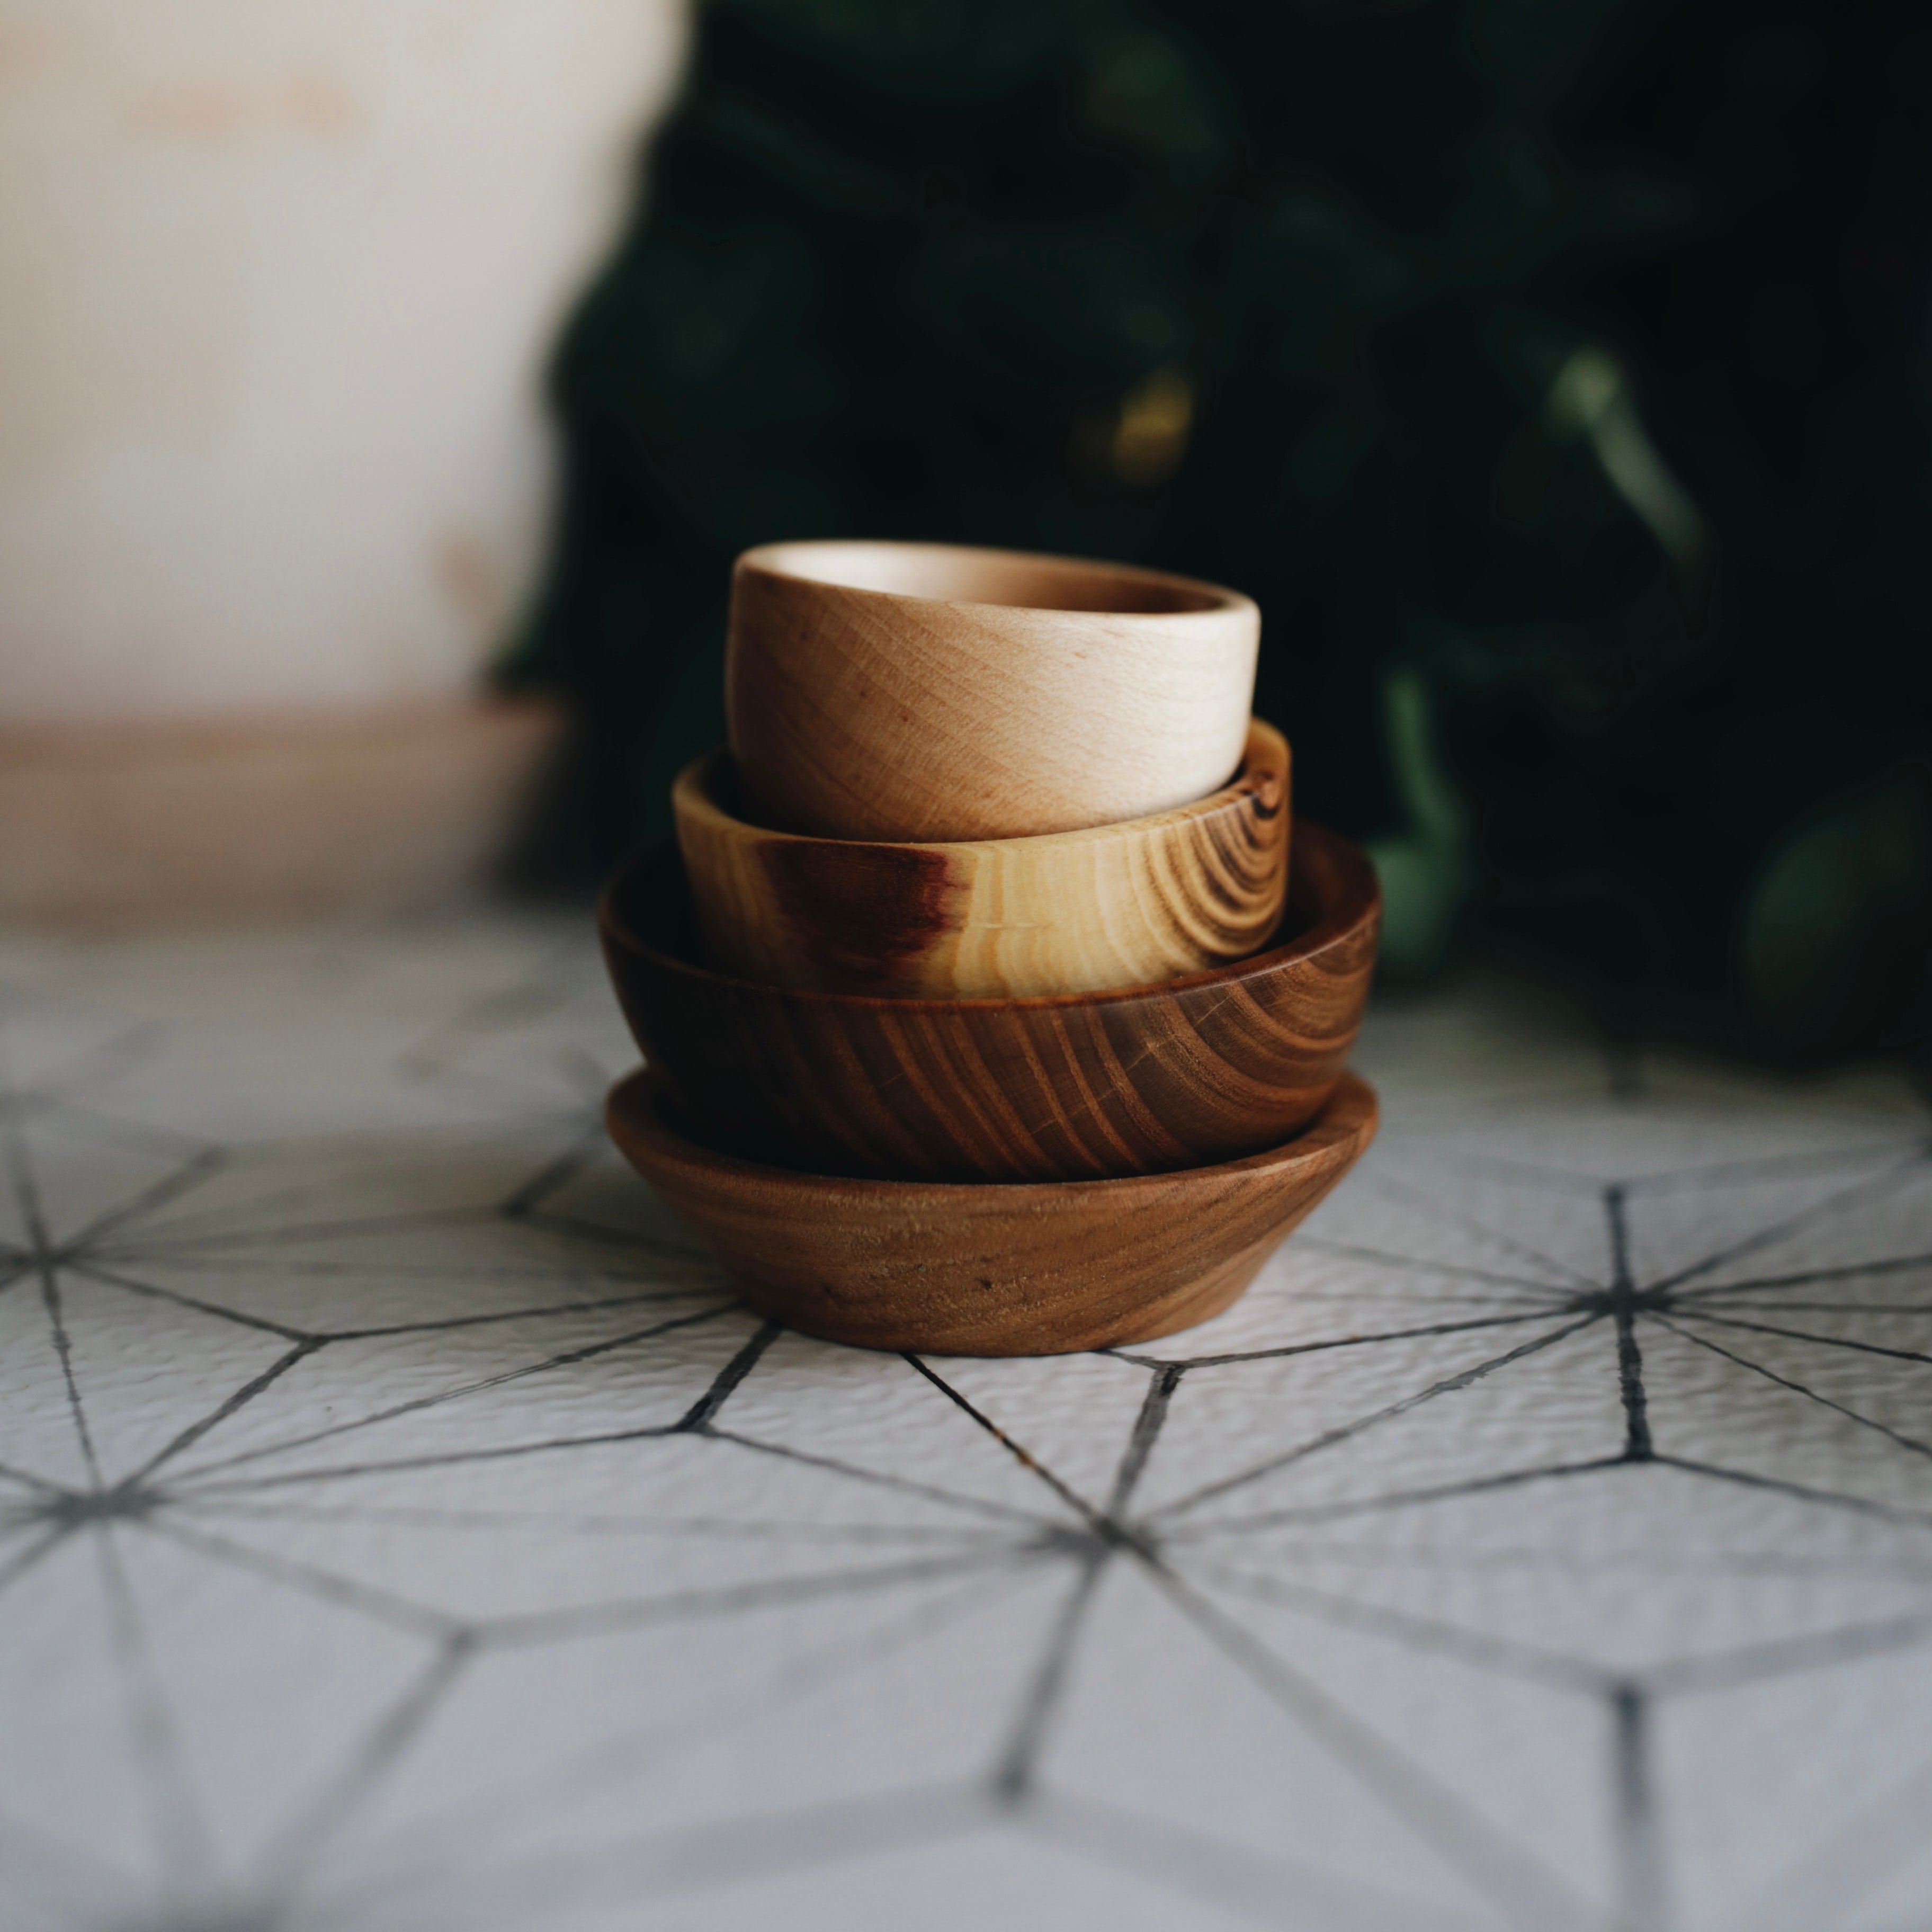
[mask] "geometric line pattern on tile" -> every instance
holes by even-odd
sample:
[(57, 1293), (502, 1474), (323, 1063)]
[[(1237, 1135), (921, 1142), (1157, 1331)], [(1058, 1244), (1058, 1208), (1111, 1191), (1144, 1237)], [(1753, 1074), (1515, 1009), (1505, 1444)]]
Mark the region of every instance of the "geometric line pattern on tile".
[[(560, 1032), (587, 953), (560, 934), (506, 982), (425, 1027), (370, 1082), (448, 1094), (468, 1115), (548, 1143), (486, 1198), (379, 1208), (246, 1179), (276, 1151), (120, 1119), (99, 1091), (168, 1041), (151, 1019), (37, 1065), (0, 1099), (9, 1216), (0, 1227), (0, 1297), (38, 1303), (44, 1346), (9, 1370), (68, 1430), (58, 1476), (14, 1442), (0, 1468), (0, 1618), (50, 1570), (98, 1593), (126, 1750), (147, 1798), (146, 1874), (106, 1875), (37, 1820), (0, 1821), (27, 1900), (48, 1922), (162, 1925), (528, 1922), (676, 1900), (1013, 1833), (1172, 1892), (1173, 1909), (1340, 1927), (1427, 1924), (1665, 1927), (1690, 1910), (1674, 1879), (1697, 1808), (1660, 1774), (1657, 1727), (1670, 1712), (1918, 1655), (1932, 1639), (1932, 1509), (1922, 1376), (1932, 1363), (1932, 1172), (1921, 1123), (1741, 1156), (1756, 1124), (1700, 1101), (1687, 1156), (1653, 1167), (1628, 1155), (1682, 1111), (1624, 1048), (1596, 1094), (1561, 1097), (1562, 1146), (1474, 1095), (1451, 1128), (1396, 1129), (1228, 1317), (1159, 1345), (1106, 1352), (1107, 1377), (1077, 1383), (1077, 1366), (852, 1357), (754, 1321), (672, 1229), (632, 1222), (638, 1190), (608, 1154), (593, 1110), (614, 1066)], [(198, 1565), (217, 1616), (224, 1574), (393, 1634), (419, 1658), (334, 1762), (298, 1765), (280, 1820), (238, 1868), (221, 1864), (169, 1664), (176, 1608), (142, 1601), (126, 1555), (148, 1539)], [(1216, 1658), (1334, 1786), (1331, 1840), (1263, 1842), (1100, 1794), (1112, 1768), (1081, 1754), (1102, 1597), (1182, 1672)], [(850, 1790), (752, 1789), (737, 1807), (578, 1844), (528, 1823), (567, 1763), (586, 1794), (659, 1789), (726, 1748), (784, 1763), (790, 1721), (850, 1725), (860, 1688), (901, 1670), (944, 1682), (946, 1649), (976, 1629), (990, 1647), (950, 1721), (973, 1752), (922, 1782), (896, 1776), (893, 1724), (860, 1725)], [(1515, 1684), (1557, 1737), (1587, 1712), (1604, 1754), (1584, 1773), (1606, 1855), (1546, 1841), (1412, 1726), (1388, 1690), (1468, 1679)], [(194, 1404), (166, 1403), (138, 1456), (102, 1454), (149, 1419), (80, 1304), (104, 1294), (167, 1322), (227, 1324), (248, 1355), (209, 1352)], [(459, 1793), (454, 1776), (401, 1796), (416, 1766), (470, 1708), (531, 1712), (530, 1685), (577, 1698), (556, 1757)], [(1810, 1911), (1846, 1910), (1911, 1849), (1881, 1826), (1916, 1784), (1852, 1791), (1839, 1825), (1799, 1848)], [(659, 1655), (668, 1632), (707, 1660), (682, 1715), (612, 1710), (608, 1671), (575, 1677), (570, 1656)], [(419, 1318), (305, 1322), (263, 1296), (310, 1285), (419, 1304)], [(555, 1078), (533, 1104), (529, 1066)]]

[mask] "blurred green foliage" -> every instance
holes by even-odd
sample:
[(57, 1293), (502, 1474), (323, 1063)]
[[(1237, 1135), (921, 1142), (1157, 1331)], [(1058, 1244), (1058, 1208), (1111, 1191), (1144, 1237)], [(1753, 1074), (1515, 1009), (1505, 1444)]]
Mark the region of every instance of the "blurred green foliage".
[(506, 676), (577, 693), (590, 729), (569, 835), (587, 868), (662, 828), (674, 770), (718, 736), (723, 600), (731, 556), (755, 542), (819, 533), (932, 536), (1146, 560), (1239, 585), (1265, 614), (1258, 706), (1295, 741), (1298, 808), (1370, 840), (1390, 897), (1389, 968), (1423, 974), (1468, 944), (1555, 964), (1594, 988), (1606, 1025), (1684, 1031), (1789, 1057), (1919, 1045), (1932, 1022), (1932, 318), (1931, 35), (1904, 9), (1534, 0), (707, 0), (682, 100), (654, 142), (639, 218), (568, 327), (554, 374), (568, 469), (551, 575)]

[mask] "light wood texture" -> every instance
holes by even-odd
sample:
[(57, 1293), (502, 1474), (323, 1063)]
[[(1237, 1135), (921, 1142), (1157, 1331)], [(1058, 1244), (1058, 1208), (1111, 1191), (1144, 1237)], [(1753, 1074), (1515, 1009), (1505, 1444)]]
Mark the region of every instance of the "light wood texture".
[(1155, 984), (1247, 956), (1264, 943), (1278, 923), (1286, 886), (1289, 844), (1289, 748), (1277, 730), (1257, 720), (1251, 727), (1241, 770), (1231, 784), (1197, 803), (1125, 824), (1036, 838), (947, 844), (901, 844), (824, 839), (764, 829), (733, 814), (737, 788), (728, 752), (718, 752), (686, 769), (672, 791), (677, 836), (709, 960), (725, 971), (766, 983), (826, 991), (938, 998), (1045, 995)]
[(843, 1174), (1022, 1180), (1160, 1172), (1244, 1155), (1278, 1143), (1316, 1114), (1335, 1088), (1359, 1026), (1373, 966), (1381, 907), (1374, 875), (1358, 848), (1306, 821), (1297, 827), (1282, 944), (1252, 958), (1160, 987), (1049, 998), (938, 1002), (833, 994), (757, 985), (704, 968), (677, 854), (669, 849), (614, 880), (599, 908), (605, 958), (639, 1047), (702, 1139), (762, 1160)]
[(514, 837), (564, 737), (567, 720), (560, 707), (539, 700), (466, 700), (339, 714), (299, 714), (219, 722), (18, 728), (0, 730), (0, 914), (73, 927), (159, 926), (319, 911), (361, 914), (434, 905), (480, 890)]
[(1120, 566), (935, 544), (826, 542), (770, 545), (744, 554), (734, 569), (728, 639), (726, 692), (730, 746), (753, 815), (762, 823), (831, 838), (945, 842), (1036, 836), (1139, 819), (1201, 798), (1226, 783), (1241, 757), (1252, 692), (1260, 614), (1250, 598), (1214, 586)]
[(1147, 1341), (1208, 1319), (1234, 1301), (1278, 1244), (1360, 1157), (1378, 1124), (1375, 1095), (1360, 1078), (1346, 1076), (1316, 1123), (1287, 1144), (1240, 1160), (1171, 1174), (1099, 1181), (994, 1185), (839, 1179), (756, 1165), (708, 1150), (680, 1131), (648, 1073), (637, 1074), (613, 1090), (606, 1118), (622, 1154), (717, 1255), (755, 1310), (805, 1332), (865, 1347), (982, 1355), (1042, 1354)]

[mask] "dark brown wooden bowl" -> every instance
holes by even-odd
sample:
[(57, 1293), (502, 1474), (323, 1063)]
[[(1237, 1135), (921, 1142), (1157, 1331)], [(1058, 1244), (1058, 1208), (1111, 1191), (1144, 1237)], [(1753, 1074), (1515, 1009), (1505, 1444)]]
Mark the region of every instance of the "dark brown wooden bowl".
[(674, 848), (619, 875), (599, 906), (608, 966), (632, 1033), (676, 1110), (704, 1142), (758, 1161), (824, 1173), (948, 1180), (1052, 1180), (1163, 1172), (1235, 1158), (1279, 1144), (1312, 1118), (1335, 1090), (1361, 1019), (1376, 954), (1381, 903), (1373, 873), (1358, 848), (1321, 827), (1300, 823), (1294, 833), (1287, 911), (1274, 947), (1246, 960), (1149, 988), (1047, 998), (938, 1001), (840, 994), (757, 986), (704, 967), (686, 880)]
[(1147, 1341), (1210, 1318), (1235, 1300), (1280, 1243), (1360, 1157), (1378, 1124), (1375, 1095), (1360, 1078), (1346, 1075), (1314, 1124), (1285, 1144), (1240, 1160), (1170, 1174), (1026, 1184), (953, 1184), (836, 1178), (755, 1164), (706, 1149), (681, 1132), (650, 1073), (640, 1071), (614, 1089), (606, 1114), (611, 1135), (627, 1159), (717, 1255), (758, 1312), (823, 1338), (872, 1348), (982, 1355), (1043, 1354)]

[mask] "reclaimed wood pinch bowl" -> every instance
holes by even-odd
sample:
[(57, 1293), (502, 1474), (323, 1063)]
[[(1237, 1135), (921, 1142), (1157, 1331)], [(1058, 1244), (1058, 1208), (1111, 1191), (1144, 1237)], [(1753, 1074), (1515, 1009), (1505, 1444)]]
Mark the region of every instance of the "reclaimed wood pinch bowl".
[(1260, 617), (1250, 598), (1211, 584), (1125, 566), (936, 544), (819, 541), (771, 544), (746, 552), (734, 566), (728, 628), (725, 694), (730, 746), (752, 815), (763, 824), (830, 838), (903, 842), (954, 842), (1041, 836), (1144, 818), (1203, 797), (1226, 784), (1241, 760), (1252, 700)]
[(633, 1035), (679, 1113), (703, 1141), (756, 1160), (824, 1172), (955, 1180), (1046, 1180), (1156, 1172), (1241, 1157), (1279, 1144), (1314, 1116), (1334, 1090), (1361, 1020), (1376, 954), (1381, 904), (1374, 874), (1358, 847), (1305, 820), (1297, 826), (1286, 916), (1274, 947), (1240, 962), (1158, 986), (1054, 998), (930, 1000), (823, 993), (754, 983), (704, 966), (679, 855), (669, 848), (614, 880), (598, 908), (605, 961)]
[(737, 787), (728, 753), (721, 750), (687, 766), (672, 789), (676, 833), (707, 957), (723, 971), (772, 986), (897, 997), (985, 998), (1093, 992), (1162, 982), (1252, 954), (1278, 925), (1288, 873), (1289, 747), (1277, 730), (1255, 720), (1236, 778), (1203, 800), (1148, 818), (1078, 832), (996, 841), (918, 844), (827, 839), (765, 829), (736, 815)]
[(1285, 1144), (1237, 1160), (1172, 1173), (1108, 1180), (1006, 1185), (839, 1178), (759, 1165), (711, 1150), (686, 1135), (648, 1070), (616, 1087), (606, 1110), (610, 1132), (626, 1157), (716, 1254), (754, 1310), (790, 1327), (835, 1341), (879, 1348), (991, 1356), (1055, 1353), (1147, 1341), (1210, 1318), (1238, 1298), (1275, 1247), (1359, 1160), (1376, 1130), (1377, 1102), (1365, 1082), (1346, 1075), (1312, 1126)]

